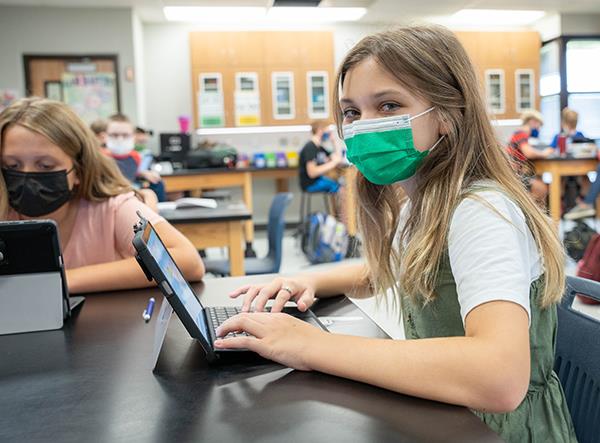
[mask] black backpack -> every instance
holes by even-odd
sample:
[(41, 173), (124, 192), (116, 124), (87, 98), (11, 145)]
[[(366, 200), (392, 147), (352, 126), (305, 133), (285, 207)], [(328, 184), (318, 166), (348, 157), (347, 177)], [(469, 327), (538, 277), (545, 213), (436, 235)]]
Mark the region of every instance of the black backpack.
[(576, 261), (582, 260), (586, 248), (596, 231), (588, 226), (585, 222), (577, 221), (575, 227), (570, 231), (565, 233), (563, 242), (568, 255)]

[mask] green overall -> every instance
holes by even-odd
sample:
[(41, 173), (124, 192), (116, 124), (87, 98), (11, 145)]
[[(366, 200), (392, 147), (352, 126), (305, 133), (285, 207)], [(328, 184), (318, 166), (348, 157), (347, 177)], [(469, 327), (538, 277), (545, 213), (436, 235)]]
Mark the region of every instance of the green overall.
[[(472, 411), (479, 417), (493, 430), (508, 442), (540, 442), (547, 443), (576, 442), (576, 439), (569, 412), (559, 380), (553, 370), (555, 341), (557, 320), (556, 306), (546, 309), (539, 308), (539, 300), (543, 291), (543, 276), (531, 283), (530, 290), (531, 316), (530, 337), (531, 372), (528, 392), (523, 401), (515, 411), (508, 413), (486, 413)], [(441, 264), (436, 287), (436, 299), (425, 306), (421, 303), (412, 301), (407, 297), (403, 297), (401, 302), (405, 334), (407, 339), (415, 339), (437, 337), (464, 336), (465, 333), (461, 317), (455, 282), (447, 254)]]

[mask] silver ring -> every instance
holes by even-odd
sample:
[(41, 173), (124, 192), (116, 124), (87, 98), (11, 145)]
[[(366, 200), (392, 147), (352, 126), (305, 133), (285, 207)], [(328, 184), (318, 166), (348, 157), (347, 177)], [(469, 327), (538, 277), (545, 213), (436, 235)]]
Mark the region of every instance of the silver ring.
[(282, 286), (281, 289), (282, 290), (286, 291), (291, 295), (293, 295), (291, 288), (288, 286)]

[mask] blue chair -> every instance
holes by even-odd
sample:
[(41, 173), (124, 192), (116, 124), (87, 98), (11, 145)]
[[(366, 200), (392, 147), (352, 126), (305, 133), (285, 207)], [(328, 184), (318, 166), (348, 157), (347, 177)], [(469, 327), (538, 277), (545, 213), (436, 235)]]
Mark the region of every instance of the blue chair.
[(561, 382), (572, 418), (579, 443), (598, 442), (600, 437), (600, 321), (578, 311), (573, 310), (572, 304), (576, 295), (584, 295), (596, 300), (600, 301), (600, 283), (590, 280), (574, 277), (568, 277), (566, 294), (558, 307), (558, 329), (556, 343), (555, 370)]
[[(293, 193), (278, 193), (273, 199), (270, 207), (268, 225), (268, 237), (269, 249), (266, 257), (262, 258), (246, 258), (244, 261), (245, 275), (252, 275), (274, 273), (278, 273), (280, 269), (282, 257), (282, 245), (285, 226), (284, 214), (293, 197)], [(225, 276), (230, 274), (229, 260), (207, 260), (205, 263), (206, 271), (218, 275)]]

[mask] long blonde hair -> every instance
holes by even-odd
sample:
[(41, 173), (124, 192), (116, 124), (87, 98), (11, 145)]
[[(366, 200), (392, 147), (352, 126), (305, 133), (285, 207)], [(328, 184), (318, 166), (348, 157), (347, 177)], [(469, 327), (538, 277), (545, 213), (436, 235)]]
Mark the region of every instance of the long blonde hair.
[[(74, 162), (74, 167), (80, 182), (76, 189), (75, 197), (93, 201), (100, 201), (133, 190), (132, 186), (122, 174), (113, 160), (102, 154), (94, 135), (81, 119), (64, 103), (50, 100), (32, 97), (19, 100), (0, 113), (0, 152), (1, 152), (6, 130), (13, 125), (19, 125), (32, 131), (42, 135), (61, 148)], [(0, 217), (5, 218), (8, 208), (8, 198), (4, 179), (0, 173)]]
[(416, 188), (411, 198), (411, 210), (398, 242), (394, 243), (400, 211), (405, 201), (397, 186), (375, 186), (357, 172), (358, 222), (363, 241), (371, 285), (380, 293), (391, 287), (397, 296), (401, 290), (414, 299), (421, 296), (423, 304), (434, 300), (437, 275), (447, 250), (447, 237), (453, 212), (463, 198), (474, 197), (472, 186), (480, 180), (490, 180), (498, 184), (503, 192), (521, 208), (543, 259), (545, 278), (545, 288), (540, 303), (544, 308), (560, 300), (564, 289), (564, 252), (555, 227), (550, 220), (534, 202), (511, 167), (505, 151), (496, 138), (486, 110), (475, 71), (467, 53), (453, 33), (441, 26), (416, 26), (393, 29), (363, 38), (346, 56), (339, 69), (334, 94), (335, 119), (340, 131), (343, 118), (339, 102), (339, 92), (349, 70), (367, 59), (372, 59), (418, 96), (430, 102), (439, 121), (448, 132), (441, 144), (426, 157), (416, 175)]

